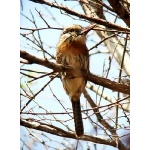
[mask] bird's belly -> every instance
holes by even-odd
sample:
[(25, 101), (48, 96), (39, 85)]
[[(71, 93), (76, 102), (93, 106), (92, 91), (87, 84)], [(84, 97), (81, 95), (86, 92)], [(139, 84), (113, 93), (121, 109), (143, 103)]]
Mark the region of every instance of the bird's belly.
[(80, 96), (84, 89), (86, 84), (86, 82), (84, 78), (72, 78), (72, 79), (64, 77), (62, 80), (64, 88), (65, 88), (66, 92), (69, 96), (70, 98), (74, 100), (74, 101), (79, 100)]
[[(65, 73), (67, 72), (62, 72), (61, 74), (62, 78), (63, 86), (66, 92), (72, 100), (77, 101), (75, 100), (79, 100), (80, 96), (84, 89), (87, 81), (86, 80), (86, 79), (79, 77), (79, 78), (72, 75), (74, 74)], [(89, 61), (87, 56), (85, 55), (73, 55), (69, 54), (69, 56), (67, 55), (63, 55), (60, 60), (61, 64), (63, 64), (63, 65), (72, 67), (76, 69), (80, 69), (84, 70), (88, 72)]]

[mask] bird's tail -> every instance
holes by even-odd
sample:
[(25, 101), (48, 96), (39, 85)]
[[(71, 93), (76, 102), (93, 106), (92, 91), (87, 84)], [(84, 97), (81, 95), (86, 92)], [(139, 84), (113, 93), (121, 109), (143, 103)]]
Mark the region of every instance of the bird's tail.
[(84, 134), (84, 130), (82, 118), (81, 109), (80, 104), (80, 100), (74, 101), (72, 99), (72, 103), (73, 113), (75, 126), (76, 136), (79, 137), (83, 135)]

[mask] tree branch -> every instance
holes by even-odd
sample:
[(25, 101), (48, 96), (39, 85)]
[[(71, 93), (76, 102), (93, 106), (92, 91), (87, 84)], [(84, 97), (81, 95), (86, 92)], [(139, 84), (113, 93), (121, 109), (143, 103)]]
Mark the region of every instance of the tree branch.
[[(107, 95), (106, 95), (99, 90), (96, 90), (98, 89), (93, 86), (94, 85), (87, 84), (86, 87), (100, 96), (101, 96), (106, 100), (111, 103), (114, 103), (113, 99), (111, 98)], [(125, 105), (127, 104), (124, 104), (121, 106), (118, 107), (121, 108), (125, 111), (129, 112), (129, 108)]]
[(86, 19), (94, 23), (95, 23), (106, 26), (108, 28), (110, 28), (123, 31), (128, 31), (129, 33), (130, 29), (128, 28), (124, 28), (120, 26), (104, 20), (102, 19), (90, 17), (86, 15), (79, 13), (76, 12), (68, 8), (61, 5), (62, 6), (58, 5), (54, 4), (55, 3), (48, 2), (44, 0), (30, 0), (30, 1), (38, 3), (43, 4), (56, 8), (60, 9), (64, 11), (65, 11), (65, 12), (78, 17), (84, 19)]
[[(20, 125), (26, 127), (42, 131), (52, 134), (63, 137), (77, 139), (77, 138), (74, 133), (69, 132), (62, 130), (62, 129), (55, 126), (46, 124), (41, 122), (32, 121), (32, 120), (27, 121), (27, 120), (20, 119)], [(109, 145), (115, 147), (116, 147), (116, 145), (115, 141), (112, 141), (108, 139), (103, 139), (96, 137), (87, 135), (83, 135), (83, 136), (79, 138), (79, 140), (90, 141), (96, 143)]]
[(122, 6), (124, 5), (121, 5), (120, 1), (116, 0), (108, 0), (108, 1), (112, 7), (113, 9), (120, 18), (125, 22), (128, 27), (130, 27), (130, 16), (129, 12), (125, 9), (126, 8)]
[[(104, 42), (107, 47), (107, 48), (114, 58), (115, 58), (119, 65), (121, 64), (122, 57), (123, 55), (124, 47), (120, 45), (120, 41), (116, 37), (112, 37), (108, 39), (104, 41)], [(92, 12), (95, 12), (95, 17), (97, 18), (101, 18), (105, 15), (99, 15), (101, 14), (96, 12), (98, 12), (97, 7), (95, 7), (88, 5), (83, 4), (83, 6), (81, 3), (81, 6), (83, 9), (86, 15), (90, 17), (92, 16)], [(126, 51), (123, 65), (123, 68), (124, 72), (128, 75), (130, 75), (130, 58), (128, 53)], [(112, 35), (112, 33), (111, 32), (97, 31), (96, 32), (98, 35), (102, 40)], [(99, 26), (99, 27), (103, 27), (101, 23)], [(87, 2), (89, 1), (85, 0), (83, 1), (87, 1)], [(105, 20), (105, 17), (104, 18)]]
[(112, 81), (108, 79), (101, 77), (99, 77), (91, 73), (87, 74), (83, 71), (77, 69), (71, 68), (73, 67), (64, 66), (60, 64), (56, 64), (47, 60), (48, 59), (42, 59), (37, 57), (30, 54), (25, 51), (21, 50), (20, 53), (21, 58), (28, 60), (31, 63), (29, 64), (33, 64), (33, 63), (41, 65), (46, 67), (52, 69), (57, 72), (67, 72), (71, 73), (76, 77), (83, 77), (88, 78), (86, 79), (96, 84), (103, 86), (112, 90), (120, 92), (126, 94), (130, 94), (130, 87), (126, 85)]
[[(97, 118), (98, 122), (104, 126), (112, 135), (112, 136), (116, 136), (117, 135), (118, 136), (115, 129), (113, 128), (115, 127), (113, 127), (107, 123), (107, 120), (106, 122), (104, 118), (103, 120), (103, 118), (99, 111), (96, 107), (98, 106), (95, 104), (86, 90), (86, 88), (83, 93), (84, 93), (84, 96), (87, 100), (91, 106), (93, 108), (94, 108), (96, 109), (94, 109), (93, 110)], [(126, 148), (120, 140), (118, 138), (118, 146), (119, 150), (125, 150)]]

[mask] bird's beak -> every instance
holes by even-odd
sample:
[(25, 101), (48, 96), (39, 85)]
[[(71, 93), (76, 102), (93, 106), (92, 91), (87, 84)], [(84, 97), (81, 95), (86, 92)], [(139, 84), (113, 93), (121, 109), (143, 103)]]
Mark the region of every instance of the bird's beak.
[(81, 34), (86, 34), (97, 25), (95, 24), (93, 25), (91, 25), (82, 29)]

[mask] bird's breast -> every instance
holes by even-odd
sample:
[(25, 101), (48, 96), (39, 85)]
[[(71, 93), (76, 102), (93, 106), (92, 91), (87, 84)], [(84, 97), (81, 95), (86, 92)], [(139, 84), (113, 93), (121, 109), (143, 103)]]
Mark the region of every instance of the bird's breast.
[(87, 55), (88, 53), (88, 51), (86, 45), (85, 45), (78, 43), (71, 43), (73, 44), (63, 43), (65, 44), (60, 44), (62, 45), (58, 46), (57, 50), (58, 48), (59, 52), (64, 53), (62, 54), (70, 56), (73, 55), (81, 55), (79, 54)]

